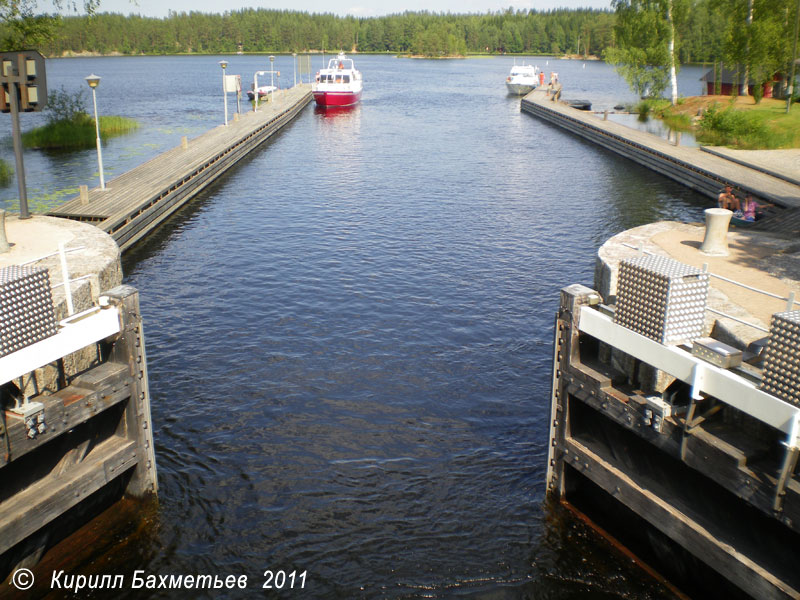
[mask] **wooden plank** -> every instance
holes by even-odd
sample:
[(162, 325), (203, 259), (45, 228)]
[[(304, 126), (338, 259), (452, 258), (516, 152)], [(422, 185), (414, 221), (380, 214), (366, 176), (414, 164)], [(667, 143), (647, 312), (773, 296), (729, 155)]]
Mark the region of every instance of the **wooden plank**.
[(280, 117), (269, 129), (265, 129), (258, 137), (254, 136), (237, 144), (237, 148), (229, 151), (225, 160), (219, 160), (191, 175), (190, 179), (157, 203), (147, 207), (133, 218), (128, 217), (124, 224), (119, 217), (116, 223), (123, 223), (114, 230), (113, 220), (102, 223), (100, 227), (112, 233), (123, 251), (129, 248), (146, 235), (177, 209), (211, 183), (220, 175), (233, 166), (242, 158), (261, 144), (295, 116), (303, 106), (298, 105)]
[(154, 449), (152, 418), (150, 408), (149, 380), (147, 373), (147, 362), (138, 295), (135, 288), (122, 285), (105, 292), (111, 302), (120, 306), (124, 325), (122, 336), (115, 342), (112, 352), (112, 358), (121, 361), (127, 359), (129, 371), (133, 377), (131, 399), (125, 406), (124, 417), (118, 425), (117, 434), (123, 436), (134, 443), (137, 460), (136, 468), (126, 488), (128, 494), (139, 497), (157, 493), (157, 473)]
[[(760, 455), (764, 448), (747, 443), (744, 448), (732, 445), (699, 425), (687, 439), (687, 450), (684, 462), (690, 467), (699, 472), (770, 517), (776, 516), (773, 510), (776, 477), (755, 469), (747, 461), (754, 455)], [(606, 385), (608, 380), (604, 374), (598, 380), (592, 377), (592, 370), (577, 362), (572, 362), (562, 373), (562, 379), (574, 401), (581, 401), (612, 422), (646, 440), (659, 450), (680, 461), (680, 433), (683, 426), (673, 418), (664, 419), (661, 432), (643, 424), (645, 404), (636, 402), (635, 396), (627, 396)], [(800, 486), (787, 485), (784, 507), (784, 517), (780, 517), (791, 530), (800, 532), (800, 519), (795, 519), (800, 508)]]
[(117, 436), (112, 436), (92, 449), (80, 464), (60, 476), (45, 477), (4, 502), (0, 503), (0, 553), (4, 552), (52, 521), (90, 495), (121, 475), (136, 464), (136, 452), (135, 443)]
[(585, 476), (645, 520), (754, 598), (782, 600), (798, 599), (800, 592), (730, 544), (721, 540), (701, 524), (678, 510), (648, 489), (641, 487), (628, 475), (607, 462), (574, 439), (566, 439), (565, 447), (571, 456), (578, 457), (578, 470)]
[[(184, 191), (193, 189), (195, 193), (207, 185), (209, 181), (201, 180), (202, 185), (191, 181), (209, 169), (211, 179), (228, 169), (297, 115), (311, 100), (310, 85), (302, 84), (284, 92), (275, 104), (262, 105), (260, 112), (246, 112), (240, 120), (229, 123), (228, 127), (219, 126), (191, 141), (187, 149), (180, 147), (173, 148), (109, 182), (106, 190), (93, 189), (89, 192), (89, 205), (81, 205), (79, 198), (75, 198), (50, 211), (51, 215), (83, 220), (97, 221), (102, 218), (101, 228), (112, 233), (126, 226), (136, 218), (142, 216), (137, 223), (148, 231), (177, 208), (173, 202), (168, 209), (149, 210), (172, 195), (186, 202), (192, 195)], [(144, 235), (137, 230), (132, 234), (127, 234), (125, 241), (131, 243)]]
[[(125, 365), (107, 362), (84, 374), (81, 379), (49, 396), (38, 396), (33, 399), (44, 404), (46, 431), (32, 439), (28, 437), (24, 420), (21, 416), (9, 411), (5, 411), (7, 441), (9, 450), (9, 462), (20, 458), (65, 432), (85, 422), (92, 417), (130, 397), (130, 385), (133, 379)], [(0, 467), (6, 464), (4, 451), (0, 456)], [(79, 383), (88, 384), (86, 388)]]

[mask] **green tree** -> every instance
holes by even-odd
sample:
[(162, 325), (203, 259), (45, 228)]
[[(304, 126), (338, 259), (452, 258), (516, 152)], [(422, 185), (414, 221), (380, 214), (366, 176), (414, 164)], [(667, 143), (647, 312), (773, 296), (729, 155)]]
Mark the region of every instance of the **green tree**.
[(670, 85), (672, 102), (676, 104), (678, 95), (676, 74), (678, 66), (676, 44), (677, 25), (685, 15), (686, 5), (685, 0), (613, 0), (612, 3), (616, 10), (617, 20), (615, 30), (615, 46), (606, 50), (605, 56), (607, 61), (615, 65), (618, 71), (639, 95), (658, 96)]
[[(39, 14), (39, 7), (36, 0), (0, 0), (0, 50), (5, 51), (29, 48), (37, 48), (43, 44), (54, 39), (60, 20), (59, 16), (53, 15)], [(92, 15), (99, 5), (99, 0), (86, 0), (80, 5), (77, 0), (53, 0), (52, 4), (58, 10), (66, 9), (77, 12), (79, 6), (83, 8), (87, 14)]]
[(723, 48), (723, 58), (730, 64), (737, 64), (742, 75), (740, 79), (743, 87), (751, 81), (757, 85), (762, 85), (772, 79), (776, 72), (789, 72), (792, 58), (793, 19), (788, 17), (795, 14), (796, 0), (714, 0), (714, 5), (727, 15), (726, 26)]

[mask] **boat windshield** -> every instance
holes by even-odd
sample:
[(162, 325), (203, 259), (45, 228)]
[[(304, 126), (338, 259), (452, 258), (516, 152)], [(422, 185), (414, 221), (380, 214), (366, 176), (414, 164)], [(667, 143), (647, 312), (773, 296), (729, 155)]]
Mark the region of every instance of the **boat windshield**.
[(328, 66), (328, 69), (335, 70), (350, 70), (354, 69), (353, 60), (340, 57), (334, 59), (330, 59)]

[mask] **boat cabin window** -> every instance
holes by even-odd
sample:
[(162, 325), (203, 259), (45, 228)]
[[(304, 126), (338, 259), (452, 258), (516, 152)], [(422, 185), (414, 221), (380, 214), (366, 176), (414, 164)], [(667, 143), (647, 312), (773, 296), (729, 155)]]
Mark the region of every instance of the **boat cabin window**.
[(349, 83), (350, 79), (350, 76), (348, 75), (344, 75), (343, 78), (343, 82), (345, 83)]

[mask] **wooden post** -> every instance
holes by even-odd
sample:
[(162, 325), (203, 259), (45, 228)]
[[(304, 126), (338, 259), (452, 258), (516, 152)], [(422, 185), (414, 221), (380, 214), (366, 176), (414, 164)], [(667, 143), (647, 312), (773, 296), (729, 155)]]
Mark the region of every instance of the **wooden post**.
[(80, 201), (81, 205), (86, 205), (89, 203), (88, 190), (88, 185), (80, 185)]
[(118, 363), (127, 364), (133, 380), (130, 399), (125, 409), (125, 415), (120, 424), (118, 434), (136, 443), (137, 465), (126, 490), (127, 494), (138, 497), (157, 493), (157, 476), (152, 433), (152, 426), (145, 346), (139, 307), (138, 291), (130, 286), (122, 285), (105, 292), (111, 302), (119, 307), (121, 313), (122, 329), (120, 336), (113, 344), (111, 359)]
[(579, 324), (581, 307), (598, 303), (601, 299), (597, 292), (583, 285), (575, 284), (562, 289), (560, 307), (556, 320), (555, 335), (555, 346), (551, 393), (550, 430), (548, 448), (548, 458), (546, 479), (547, 493), (560, 499), (564, 493), (564, 483), (563, 479), (565, 439), (569, 432), (567, 386), (564, 376), (570, 365), (579, 361)]
[(181, 146), (184, 150), (188, 149), (188, 141), (187, 136), (182, 136), (181, 141)]

